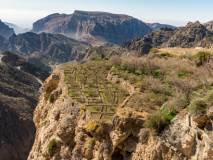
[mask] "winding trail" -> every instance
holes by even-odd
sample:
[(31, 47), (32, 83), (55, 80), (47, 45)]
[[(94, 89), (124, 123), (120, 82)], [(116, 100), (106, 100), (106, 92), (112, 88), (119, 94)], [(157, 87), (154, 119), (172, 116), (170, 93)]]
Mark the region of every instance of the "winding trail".
[(2, 59), (4, 55), (0, 54), (0, 63), (4, 63), (2, 61)]
[(39, 83), (41, 86), (39, 89), (39, 92), (42, 93), (43, 83), (41, 80), (36, 77), (35, 78)]

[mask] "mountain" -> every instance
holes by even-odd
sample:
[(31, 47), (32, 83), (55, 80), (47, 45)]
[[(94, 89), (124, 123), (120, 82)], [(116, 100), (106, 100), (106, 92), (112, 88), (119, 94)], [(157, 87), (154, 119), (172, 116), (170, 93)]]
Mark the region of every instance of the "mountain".
[(213, 21), (209, 21), (209, 22), (203, 24), (203, 26), (205, 26), (208, 30), (213, 31)]
[(27, 32), (27, 33), (16, 35), (15, 34), (9, 38), (9, 41), (0, 38), (0, 42), (2, 42), (0, 45), (2, 48), (7, 49), (23, 57), (28, 61), (32, 63), (50, 71), (52, 67), (53, 68), (58, 64), (63, 63), (77, 59), (82, 56), (91, 45), (86, 42), (81, 42), (67, 37), (62, 35), (45, 33), (38, 34), (31, 32)]
[(156, 30), (167, 27), (168, 28), (175, 29), (179, 28), (178, 27), (166, 24), (154, 23), (145, 23), (154, 30)]
[(1, 143), (0, 148), (0, 160), (12, 160), (10, 159), (18, 160), (26, 160), (30, 150), (33, 144), (35, 135), (35, 127), (33, 121), (33, 112), (38, 101), (41, 90), (42, 79), (43, 80), (50, 75), (48, 72), (34, 65), (27, 62), (23, 59), (19, 57), (15, 54), (8, 51), (3, 51), (5, 52), (0, 53), (0, 108), (0, 139)]
[(23, 28), (11, 23), (5, 22), (4, 23), (11, 28), (13, 28), (16, 34), (23, 33), (30, 31), (30, 28)]
[(79, 11), (75, 11), (74, 13), (69, 15), (65, 14), (60, 14), (56, 13), (48, 16), (35, 22), (33, 26), (32, 32), (40, 33), (43, 32), (59, 34), (62, 34), (79, 40), (83, 40), (88, 42), (96, 46), (105, 44), (106, 43), (110, 43), (119, 45), (123, 43), (124, 41), (133, 39), (134, 38), (140, 38), (147, 34), (153, 30), (151, 28), (141, 21), (137, 19), (130, 16), (119, 14), (114, 14), (103, 12), (95, 12)]
[(14, 29), (11, 28), (0, 20), (0, 35), (6, 37), (4, 38), (8, 38), (14, 34), (15, 34)]
[(175, 30), (168, 28), (162, 28), (151, 33), (147, 35), (140, 39), (136, 39), (129, 41), (123, 42), (122, 47), (127, 49), (129, 50), (133, 50), (137, 51), (142, 54), (144, 54), (148, 53), (151, 48), (155, 47), (159, 48), (168, 47), (178, 47), (187, 48), (204, 47), (209, 48), (211, 45), (213, 41), (213, 33), (209, 31), (201, 24), (198, 21), (194, 23), (190, 23), (184, 27), (183, 27), (179, 29)]

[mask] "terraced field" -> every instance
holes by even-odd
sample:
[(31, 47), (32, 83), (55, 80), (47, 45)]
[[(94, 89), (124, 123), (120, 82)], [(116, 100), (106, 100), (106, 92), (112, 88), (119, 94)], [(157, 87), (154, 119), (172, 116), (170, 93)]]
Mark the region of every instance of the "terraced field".
[(109, 61), (94, 61), (83, 64), (79, 65), (72, 65), (64, 67), (65, 77), (65, 81), (67, 84), (69, 91), (69, 95), (74, 101), (82, 103), (82, 105), (85, 105), (88, 110), (91, 111), (93, 118), (100, 119), (106, 121), (111, 120), (115, 113), (118, 105), (124, 101), (128, 95), (128, 93), (118, 85), (112, 83), (107, 80), (107, 75), (110, 70), (112, 66)]

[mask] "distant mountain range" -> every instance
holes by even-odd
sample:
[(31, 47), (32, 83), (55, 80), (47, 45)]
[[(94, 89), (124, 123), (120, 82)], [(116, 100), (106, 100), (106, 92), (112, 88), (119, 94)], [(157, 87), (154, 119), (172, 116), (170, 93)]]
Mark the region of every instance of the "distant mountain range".
[(0, 139), (1, 143), (0, 148), (0, 159), (5, 160), (22, 160), (27, 159), (28, 154), (33, 144), (35, 135), (35, 127), (33, 121), (33, 112), (36, 106), (41, 90), (40, 91), (42, 81), (43, 81), (49, 76), (48, 72), (32, 64), (27, 62), (23, 59), (19, 57), (15, 54), (7, 51), (3, 51), (5, 52), (0, 53), (0, 107)]
[(124, 42), (121, 47), (128, 49), (130, 52), (130, 50), (134, 50), (140, 52), (141, 54), (145, 54), (148, 53), (151, 48), (155, 47), (159, 48), (164, 47), (179, 47), (186, 48), (203, 47), (210, 48), (213, 42), (213, 33), (208, 30), (201, 24), (198, 21), (194, 23), (190, 23), (184, 27), (183, 27), (179, 29), (175, 30), (168, 28), (162, 28), (151, 33), (147, 35), (140, 39), (136, 39), (129, 41)]
[(145, 23), (154, 30), (157, 30), (165, 27), (173, 29), (176, 29), (180, 27), (178, 27), (166, 24), (154, 23)]
[(39, 33), (44, 32), (57, 34), (61, 34), (65, 35), (69, 37), (88, 42), (96, 46), (101, 45), (108, 43), (119, 45), (123, 43), (124, 41), (133, 39), (134, 38), (140, 38), (147, 34), (151, 32), (152, 30), (148, 25), (141, 21), (137, 19), (130, 16), (119, 14), (114, 14), (103, 12), (95, 12), (79, 11), (75, 11), (74, 13), (69, 15), (65, 14), (58, 14), (58, 13), (50, 15), (35, 22), (33, 26), (32, 32)]
[(9, 40), (5, 39), (4, 37), (0, 36), (0, 40), (1, 46), (0, 48), (3, 52), (3, 50), (9, 50), (17, 54), (31, 62), (45, 69), (49, 70), (53, 67), (54, 69), (54, 65), (61, 63), (63, 63), (77, 59), (83, 55), (90, 46), (91, 45), (86, 42), (81, 42), (67, 37), (62, 35), (45, 33), (38, 34), (30, 32), (27, 32), (27, 33), (16, 35), (15, 34), (9, 38)]

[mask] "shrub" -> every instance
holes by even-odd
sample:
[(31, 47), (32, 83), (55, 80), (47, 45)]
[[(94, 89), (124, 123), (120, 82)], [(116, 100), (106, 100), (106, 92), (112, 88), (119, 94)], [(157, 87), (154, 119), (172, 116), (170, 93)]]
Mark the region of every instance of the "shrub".
[(156, 112), (158, 113), (148, 115), (146, 118), (145, 125), (146, 128), (150, 128), (155, 130), (158, 134), (159, 133), (163, 130), (166, 125), (166, 122), (164, 118), (163, 114), (160, 113), (160, 112)]
[(93, 60), (97, 61), (100, 61), (101, 59), (102, 58), (98, 57)]
[(54, 102), (54, 95), (52, 93), (49, 98), (49, 102), (52, 103)]
[(195, 63), (197, 66), (201, 66), (202, 65), (210, 60), (210, 53), (209, 52), (202, 51), (198, 52), (195, 56), (194, 55)]
[(111, 60), (112, 64), (117, 66), (121, 65), (121, 58), (119, 56), (115, 55), (111, 57), (110, 58), (110, 62)]
[(174, 57), (174, 56), (166, 52), (161, 54), (161, 55), (165, 57), (170, 57), (170, 58)]
[(156, 48), (154, 48), (150, 49), (151, 54), (152, 53), (156, 53), (160, 51)]
[(86, 111), (86, 107), (84, 105), (80, 107), (81, 110), (85, 112)]
[(89, 144), (92, 146), (96, 145), (95, 144), (95, 140), (96, 139), (92, 138), (89, 140)]
[(93, 122), (95, 121), (91, 121), (87, 124), (86, 129), (86, 131), (92, 134), (100, 135), (103, 134), (104, 129), (102, 125), (99, 123)]
[(204, 99), (200, 98), (201, 99), (197, 99), (191, 103), (189, 107), (189, 111), (191, 115), (197, 115), (197, 114), (205, 112), (208, 106), (207, 105), (207, 104)]
[(209, 103), (211, 106), (213, 103), (213, 92), (212, 92), (208, 94), (205, 98), (208, 104)]
[(109, 58), (105, 57), (101, 60), (109, 60)]
[(184, 72), (179, 72), (178, 75), (179, 78), (183, 77), (186, 73)]
[(52, 140), (51, 140), (48, 147), (48, 151), (50, 155), (53, 155), (55, 152), (57, 147), (56, 140), (54, 139)]
[(160, 111), (164, 116), (165, 120), (170, 121), (175, 117), (177, 113), (176, 113), (175, 109), (172, 108), (172, 110), (169, 106), (168, 108), (170, 109), (167, 109), (167, 107), (163, 107)]

